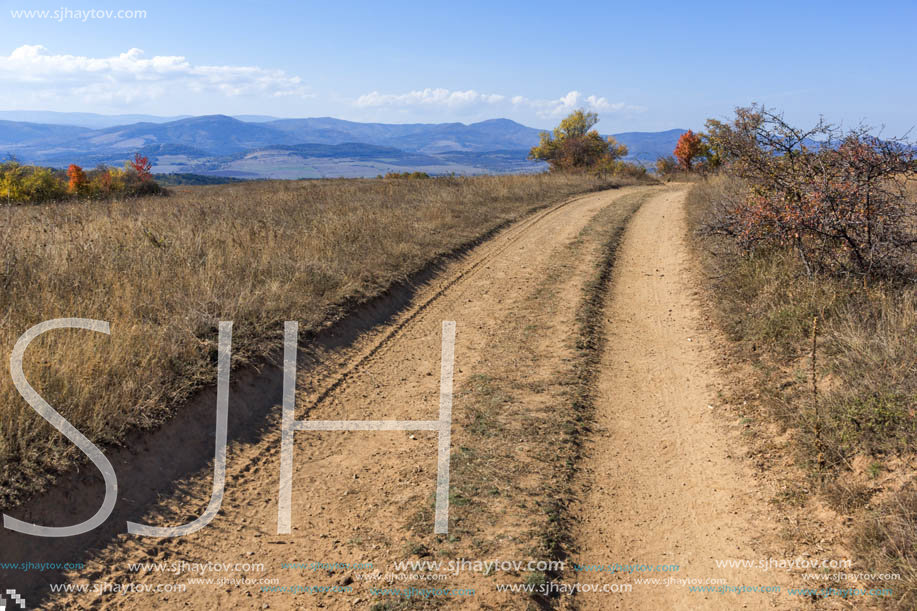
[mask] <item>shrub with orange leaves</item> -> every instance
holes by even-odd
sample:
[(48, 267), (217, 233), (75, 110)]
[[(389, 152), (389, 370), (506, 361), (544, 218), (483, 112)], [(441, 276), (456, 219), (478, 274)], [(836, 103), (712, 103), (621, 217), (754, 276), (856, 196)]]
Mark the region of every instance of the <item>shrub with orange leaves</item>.
[(99, 182), (100, 190), (107, 194), (107, 193), (111, 193), (112, 189), (113, 181), (111, 173), (106, 167), (99, 175)]
[(67, 175), (69, 179), (68, 189), (71, 193), (80, 195), (85, 193), (88, 186), (88, 180), (86, 175), (82, 168), (75, 164), (70, 164), (67, 170)]
[(138, 153), (136, 153), (133, 159), (127, 162), (129, 169), (135, 172), (142, 182), (149, 182), (152, 178), (152, 164), (148, 158)]

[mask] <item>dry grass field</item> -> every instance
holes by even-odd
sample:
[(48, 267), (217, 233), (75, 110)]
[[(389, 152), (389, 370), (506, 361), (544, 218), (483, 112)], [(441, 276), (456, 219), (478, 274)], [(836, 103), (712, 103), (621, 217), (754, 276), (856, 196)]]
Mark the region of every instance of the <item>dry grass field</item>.
[[(422, 180), (336, 180), (305, 182), (265, 182), (206, 187), (179, 187), (169, 196), (90, 203), (7, 207), (0, 232), (0, 342), (5, 363), (18, 337), (34, 324), (54, 318), (79, 317), (109, 321), (111, 336), (79, 330), (55, 331), (36, 340), (26, 355), (25, 374), (36, 391), (93, 441), (116, 445), (128, 431), (156, 427), (197, 390), (214, 380), (218, 320), (234, 320), (233, 366), (260, 360), (281, 344), (283, 320), (298, 320), (305, 332), (330, 323), (356, 304), (381, 293), (444, 254), (454, 251), (507, 221), (571, 195), (616, 185), (590, 177), (553, 174)], [(71, 467), (79, 452), (25, 403), (6, 374), (0, 378), (0, 505), (9, 508), (47, 485), (56, 474)]]
[[(845, 524), (844, 542), (855, 554), (860, 572), (900, 574), (901, 580), (893, 583), (895, 596), (876, 600), (891, 609), (913, 609), (917, 603), (917, 479), (914, 474), (917, 422), (913, 405), (917, 392), (917, 290), (912, 277), (870, 278), (822, 274), (808, 277), (801, 259), (791, 250), (773, 249), (743, 255), (730, 241), (703, 234), (696, 248), (707, 273), (719, 323), (734, 342), (736, 360), (753, 365), (752, 394), (760, 397), (760, 406), (747, 406), (745, 418), (763, 423), (773, 435), (759, 436), (762, 453), (775, 451), (774, 437), (788, 440), (781, 449), (791, 455), (802, 477), (789, 482), (777, 504), (806, 508), (823, 502), (839, 524)], [(740, 189), (739, 183), (724, 175), (697, 183), (689, 195), (688, 205), (695, 229), (702, 227), (716, 202), (727, 200)], [(815, 382), (813, 389), (813, 321), (817, 317)], [(911, 201), (917, 200), (917, 183), (908, 184)], [(917, 261), (910, 261), (911, 270), (917, 269)], [(871, 587), (889, 586), (876, 581)]]

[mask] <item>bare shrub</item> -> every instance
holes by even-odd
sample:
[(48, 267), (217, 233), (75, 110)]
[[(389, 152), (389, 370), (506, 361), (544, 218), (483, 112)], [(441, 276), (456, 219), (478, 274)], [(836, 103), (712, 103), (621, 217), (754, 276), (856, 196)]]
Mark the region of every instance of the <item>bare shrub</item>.
[(673, 156), (660, 156), (655, 163), (655, 167), (656, 175), (661, 178), (666, 179), (670, 178), (677, 174), (680, 170), (678, 162)]
[(808, 130), (791, 127), (781, 115), (762, 107), (738, 108), (731, 124), (719, 124), (716, 136), (727, 171), (744, 180), (746, 191), (738, 200), (723, 202), (707, 229), (731, 236), (747, 251), (774, 245), (794, 249), (810, 274), (821, 271), (863, 274), (899, 273), (905, 270), (917, 240), (917, 211), (907, 187), (907, 178), (915, 173), (913, 149), (901, 140), (878, 138), (863, 127), (843, 132), (821, 120)]

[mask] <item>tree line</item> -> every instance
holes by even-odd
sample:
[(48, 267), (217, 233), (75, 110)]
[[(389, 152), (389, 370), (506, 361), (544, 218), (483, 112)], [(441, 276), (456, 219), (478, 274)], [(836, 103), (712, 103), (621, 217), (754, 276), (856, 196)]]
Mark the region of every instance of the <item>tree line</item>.
[(40, 203), (72, 199), (97, 198), (110, 196), (139, 195), (161, 193), (162, 189), (154, 179), (152, 172), (152, 162), (146, 157), (138, 153), (121, 168), (100, 165), (92, 170), (86, 170), (73, 163), (65, 170), (22, 164), (12, 158), (0, 164), (0, 200), (9, 203)]

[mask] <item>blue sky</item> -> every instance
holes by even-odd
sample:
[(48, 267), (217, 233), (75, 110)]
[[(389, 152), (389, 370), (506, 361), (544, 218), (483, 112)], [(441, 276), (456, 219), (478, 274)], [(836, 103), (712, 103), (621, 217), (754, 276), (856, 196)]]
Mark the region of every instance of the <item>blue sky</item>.
[[(185, 2), (137, 0), (0, 1), (0, 111), (18, 109), (151, 114), (267, 114), (281, 116), (331, 116), (360, 121), (410, 122), (473, 121), (503, 116), (537, 127), (549, 127), (574, 106), (597, 110), (603, 132), (702, 127), (704, 118), (728, 116), (734, 106), (758, 102), (783, 109), (791, 120), (808, 123), (821, 114), (835, 123), (885, 125), (887, 134), (901, 134), (917, 124), (915, 64), (917, 57), (917, 2), (643, 2), (306, 2)], [(11, 10), (146, 10), (143, 19), (13, 18)]]

